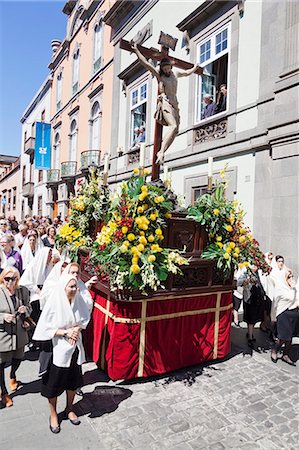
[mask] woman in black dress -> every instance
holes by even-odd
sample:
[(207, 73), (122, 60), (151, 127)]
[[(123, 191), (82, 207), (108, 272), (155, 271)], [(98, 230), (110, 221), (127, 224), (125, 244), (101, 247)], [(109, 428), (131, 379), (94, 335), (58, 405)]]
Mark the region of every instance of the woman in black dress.
[(253, 331), (255, 324), (262, 321), (264, 316), (264, 306), (265, 292), (262, 285), (259, 277), (258, 270), (257, 266), (252, 265), (249, 271), (243, 274), (237, 281), (237, 285), (243, 287), (244, 320), (247, 324), (248, 328), (247, 337), (248, 341), (248, 345), (252, 347), (256, 339), (254, 338)]

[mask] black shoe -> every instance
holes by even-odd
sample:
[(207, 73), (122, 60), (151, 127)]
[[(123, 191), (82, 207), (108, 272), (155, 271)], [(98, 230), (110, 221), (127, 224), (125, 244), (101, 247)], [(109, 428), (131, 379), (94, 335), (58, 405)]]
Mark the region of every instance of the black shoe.
[(51, 424), (51, 416), (49, 419), (49, 425), (50, 431), (54, 434), (56, 434), (60, 433), (61, 429), (59, 424), (57, 427), (52, 427)]
[(238, 322), (233, 321), (232, 323), (232, 327), (237, 328), (241, 328), (240, 325), (240, 323)]
[(271, 355), (271, 360), (273, 363), (277, 363), (278, 359), (277, 352), (274, 350), (272, 350)]
[(254, 347), (254, 340), (252, 339), (248, 339), (248, 341), (247, 342), (249, 347), (252, 348)]
[(65, 419), (67, 419), (74, 425), (79, 425), (81, 422), (79, 418), (74, 419), (70, 419), (68, 416), (69, 412), (68, 414), (66, 410), (64, 412)]
[(289, 356), (285, 354), (286, 355), (283, 355), (281, 359), (286, 363), (292, 366), (296, 366), (296, 363), (295, 362), (291, 360)]

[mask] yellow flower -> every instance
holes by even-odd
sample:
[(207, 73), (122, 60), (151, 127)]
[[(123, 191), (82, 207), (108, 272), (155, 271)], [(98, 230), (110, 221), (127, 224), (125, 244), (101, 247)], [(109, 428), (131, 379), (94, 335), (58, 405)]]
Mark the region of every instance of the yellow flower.
[(81, 245), (80, 241), (76, 241), (76, 243), (75, 241), (73, 245), (76, 247), (80, 247)]
[(127, 246), (123, 244), (120, 248), (120, 250), (122, 253), (126, 253), (128, 251), (128, 247)]
[(128, 228), (125, 226), (124, 225), (121, 229), (122, 233), (125, 234), (128, 232)]
[(155, 230), (155, 233), (157, 236), (162, 235), (162, 230), (158, 228), (158, 229)]
[(143, 213), (144, 209), (142, 206), (139, 206), (137, 209), (138, 213)]
[(123, 243), (123, 245), (128, 246), (130, 245), (129, 241), (125, 240)]
[(234, 258), (238, 258), (239, 256), (239, 254), (235, 252), (234, 251), (233, 256)]
[(150, 242), (154, 242), (155, 238), (153, 235), (149, 235), (148, 237), (148, 241)]
[(134, 246), (132, 247), (131, 248), (131, 253), (134, 254), (139, 253), (137, 248), (138, 247)]
[(217, 244), (219, 247), (220, 248), (224, 247), (223, 246), (222, 242), (217, 242)]
[(68, 243), (72, 242), (73, 238), (72, 240), (72, 236), (67, 236), (66, 238), (67, 242), (70, 242)]
[(157, 218), (156, 214), (152, 213), (151, 215), (150, 213), (150, 219), (153, 221), (155, 221)]
[(148, 204), (145, 204), (143, 205), (144, 211), (148, 209), (149, 205), (148, 207)]
[(134, 264), (137, 264), (139, 260), (139, 256), (138, 255), (134, 255), (131, 261), (133, 265)]
[(215, 208), (213, 211), (214, 215), (218, 216), (220, 212), (219, 209)]
[(228, 232), (232, 232), (233, 229), (231, 225), (226, 225), (226, 227), (225, 227)]
[(135, 235), (133, 233), (129, 233), (127, 236), (127, 238), (130, 242), (134, 240), (135, 239)]
[(232, 250), (231, 247), (226, 247), (225, 251), (227, 252), (225, 253), (231, 253)]
[(247, 268), (249, 266), (249, 262), (245, 261), (244, 264), (245, 267)]
[(220, 236), (216, 236), (216, 241), (222, 241), (222, 237)]
[(241, 234), (245, 234), (246, 233), (246, 229), (242, 227), (241, 229), (240, 227), (240, 232)]
[(242, 269), (244, 267), (244, 263), (238, 263), (239, 268)]
[(148, 187), (146, 185), (142, 185), (144, 186), (141, 186), (141, 191), (143, 192), (147, 192), (148, 191)]
[(147, 243), (147, 239), (143, 236), (142, 235), (139, 239), (139, 242), (144, 245), (148, 244)]
[(164, 241), (164, 236), (163, 235), (159, 235), (158, 238), (158, 239), (162, 241), (163, 239)]
[(173, 216), (172, 215), (170, 212), (166, 212), (165, 214), (165, 218), (168, 219), (169, 219)]
[(148, 257), (148, 261), (151, 263), (155, 261), (156, 260), (156, 256), (155, 255), (151, 255)]
[(148, 225), (145, 224), (141, 226), (141, 229), (146, 231), (147, 229), (148, 231)]
[(148, 169), (144, 169), (144, 173), (145, 175), (149, 175), (150, 174), (150, 170)]
[(143, 244), (138, 244), (137, 246), (137, 250), (141, 252), (143, 252), (145, 247), (144, 246)]
[(75, 231), (74, 232), (73, 230), (72, 235), (75, 239), (81, 236), (81, 232), (77, 230)]
[(240, 253), (240, 249), (237, 247), (235, 247), (235, 251), (236, 253)]
[(241, 243), (243, 243), (245, 240), (245, 236), (240, 236), (239, 241)]
[(226, 258), (226, 260), (230, 258), (230, 257), (229, 253), (225, 253), (223, 256), (225, 260)]
[(230, 244), (229, 244), (232, 249), (236, 248), (235, 247), (235, 243), (234, 242), (230, 242)]
[(133, 264), (130, 269), (132, 273), (137, 274), (141, 273), (140, 272), (140, 268), (137, 264)]
[(139, 174), (139, 169), (138, 168), (134, 168), (133, 170), (134, 174)]

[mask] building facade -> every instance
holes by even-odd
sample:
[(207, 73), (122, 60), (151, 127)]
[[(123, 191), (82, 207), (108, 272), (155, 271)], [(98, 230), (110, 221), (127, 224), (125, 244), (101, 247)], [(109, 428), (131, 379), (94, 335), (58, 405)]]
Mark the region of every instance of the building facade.
[(60, 215), (64, 219), (68, 212), (68, 201), (76, 186), (76, 180), (87, 174), (89, 166), (100, 167), (105, 153), (110, 153), (112, 80), (113, 70), (113, 48), (110, 42), (110, 28), (105, 26), (103, 17), (110, 7), (110, 2), (106, 0), (102, 1), (68, 1), (62, 10), (67, 17), (67, 33), (63, 42), (57, 41), (52, 42), (54, 53), (50, 65), (52, 84), (51, 109), (52, 143), (52, 154), (51, 169), (47, 174), (48, 197), (47, 201), (48, 213), (52, 216)]
[(14, 215), (17, 219), (20, 219), (20, 213), (19, 190), (20, 168), (20, 158), (10, 156), (0, 155), (0, 216), (9, 217), (7, 216)]
[(22, 129), (22, 137), (20, 163), (20, 176), (19, 180), (20, 198), (20, 218), (22, 219), (27, 215), (40, 215), (47, 216), (46, 202), (47, 198), (46, 175), (46, 170), (39, 170), (35, 169), (35, 153), (36, 123), (41, 122), (50, 123), (50, 99), (51, 81), (49, 76), (42, 85), (25, 111), (21, 119)]
[[(114, 46), (114, 69), (112, 114), (115, 125), (111, 131), (111, 166), (110, 181), (112, 185), (129, 176), (139, 157), (138, 151), (134, 150), (134, 126), (143, 126), (145, 130), (147, 150), (147, 166), (151, 165), (154, 133), (154, 114), (156, 107), (157, 83), (137, 60), (136, 55), (121, 49), (121, 39), (134, 40), (146, 47), (159, 50), (158, 40), (161, 30), (178, 39), (175, 52), (169, 51), (171, 56), (199, 64), (204, 69), (201, 76), (194, 75), (178, 80), (178, 97), (181, 119), (179, 133), (166, 155), (165, 162), (171, 171), (172, 186), (175, 192), (185, 198), (185, 206), (195, 201), (207, 188), (207, 160), (210, 155), (214, 158), (214, 177), (218, 176), (221, 169), (227, 164), (229, 180), (228, 195), (237, 197), (247, 211), (246, 222), (250, 226), (265, 252), (271, 250), (276, 254), (284, 254), (287, 264), (298, 272), (298, 160), (299, 150), (298, 117), (298, 82), (299, 72), (298, 25), (299, 3), (290, 1), (283, 2), (227, 1), (176, 2), (173, 9), (170, 2), (154, 1), (146, 2), (116, 1), (102, 20), (111, 28), (112, 42)], [(204, 117), (205, 95), (210, 95), (214, 102), (222, 105), (212, 116)], [(223, 103), (223, 84), (227, 93)]]

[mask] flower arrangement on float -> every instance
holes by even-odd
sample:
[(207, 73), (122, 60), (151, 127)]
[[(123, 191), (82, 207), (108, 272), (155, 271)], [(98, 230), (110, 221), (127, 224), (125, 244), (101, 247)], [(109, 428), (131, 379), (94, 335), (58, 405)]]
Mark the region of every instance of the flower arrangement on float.
[(227, 200), (226, 195), (227, 182), (226, 179), (226, 166), (220, 173), (221, 179), (216, 181), (212, 191), (201, 196), (194, 205), (189, 207), (188, 212), (188, 217), (198, 222), (204, 227), (208, 234), (208, 243), (201, 255), (203, 259), (212, 259), (217, 260), (217, 268), (223, 271), (225, 278), (228, 278), (236, 268), (248, 267), (254, 264), (264, 272), (270, 272), (270, 267), (265, 260), (265, 256), (261, 250), (249, 227), (245, 226), (244, 220), (245, 212), (237, 200)]
[(78, 261), (78, 252), (80, 248), (90, 246), (92, 242), (90, 236), (90, 224), (92, 220), (104, 220), (106, 215), (109, 201), (108, 192), (103, 185), (99, 173), (90, 168), (90, 173), (89, 180), (79, 183), (79, 189), (77, 195), (72, 195), (70, 199), (70, 215), (67, 223), (58, 229), (55, 239), (57, 247), (62, 249), (69, 258), (74, 261)]
[(177, 274), (182, 274), (181, 267), (190, 262), (182, 256), (182, 252), (163, 247), (164, 236), (163, 231), (166, 227), (168, 217), (170, 219), (174, 204), (164, 197), (162, 189), (146, 182), (147, 171), (143, 175), (143, 170), (134, 169), (134, 173), (128, 181), (122, 183), (119, 193), (111, 200), (108, 222), (97, 236), (90, 258), (95, 267), (100, 278), (108, 279), (111, 291), (138, 291), (145, 296), (150, 291), (155, 291), (162, 286), (170, 273)]

